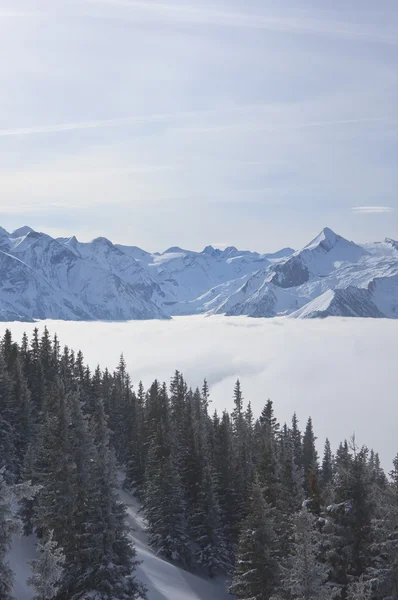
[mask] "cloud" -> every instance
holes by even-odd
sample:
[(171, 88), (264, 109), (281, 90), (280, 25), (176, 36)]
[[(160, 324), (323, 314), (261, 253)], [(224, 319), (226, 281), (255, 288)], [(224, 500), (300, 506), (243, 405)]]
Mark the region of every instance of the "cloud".
[[(225, 11), (199, 7), (158, 2), (146, 2), (134, 0), (85, 0), (86, 5), (99, 5), (123, 8), (153, 19), (159, 18), (163, 20), (168, 20), (174, 24), (180, 22), (198, 25), (216, 25), (226, 27), (257, 29), (283, 33), (300, 34), (330, 35), (336, 37), (342, 37), (348, 39), (397, 45), (398, 41), (394, 31), (389, 34), (359, 24), (349, 25), (345, 22), (326, 20), (318, 20), (313, 18), (255, 15), (243, 12)], [(111, 18), (115, 18), (114, 13)]]
[(360, 206), (356, 207), (352, 207), (352, 212), (356, 214), (373, 214), (390, 213), (395, 211), (392, 207), (384, 206)]
[[(398, 320), (378, 319), (349, 319), (331, 318), (323, 320), (251, 319), (244, 317), (178, 317), (168, 322), (156, 321), (117, 323), (46, 322), (51, 332), (57, 333), (61, 342), (76, 350), (81, 349), (90, 367), (115, 368), (122, 351), (135, 386), (141, 378), (146, 388), (155, 378), (168, 382), (176, 368), (183, 372), (189, 385), (200, 386), (206, 376), (211, 385), (212, 410), (233, 409), (233, 387), (237, 377), (241, 379), (245, 402), (251, 402), (254, 413), (258, 417), (268, 397), (273, 399), (276, 417), (282, 422), (289, 422), (295, 410), (303, 428), (311, 414), (321, 449), (326, 436), (330, 437), (334, 448), (355, 431), (359, 443), (365, 443), (380, 452), (384, 464), (389, 465), (396, 452), (396, 425), (398, 418), (398, 405), (392, 393), (398, 385), (395, 348), (398, 331)], [(16, 340), (21, 339), (24, 331), (31, 335), (35, 326), (43, 327), (45, 323), (0, 323), (0, 335), (9, 326)], [(374, 407), (375, 396), (378, 400), (377, 412)], [(217, 352), (213, 347), (217, 339)]]
[[(117, 118), (84, 122), (76, 122), (44, 126), (37, 126), (21, 128), (0, 129), (0, 137), (17, 136), (51, 133), (62, 133), (82, 130), (126, 126), (133, 126), (141, 124), (160, 123), (169, 123), (173, 121), (180, 121), (187, 118), (194, 118), (213, 116), (220, 114), (243, 112), (253, 110), (252, 106), (246, 107), (237, 107), (220, 109), (164, 114), (156, 114), (141, 116), (130, 116), (122, 118)], [(392, 122), (382, 117), (363, 117), (352, 119), (340, 119), (325, 121), (311, 121), (299, 123), (264, 123), (252, 122), (200, 125), (201, 126), (177, 124), (171, 125), (175, 129), (181, 129), (190, 133), (220, 132), (224, 130), (237, 129), (248, 131), (256, 131), (261, 130), (266, 131), (291, 130), (295, 129), (325, 127), (339, 125), (351, 125), (378, 122)]]

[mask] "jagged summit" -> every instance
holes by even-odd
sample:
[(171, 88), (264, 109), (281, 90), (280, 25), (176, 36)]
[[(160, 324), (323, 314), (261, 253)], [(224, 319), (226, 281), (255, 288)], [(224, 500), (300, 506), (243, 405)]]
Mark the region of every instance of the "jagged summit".
[(219, 254), (221, 251), (215, 248), (211, 245), (207, 245), (203, 250), (203, 253), (211, 256)]
[(64, 243), (70, 245), (75, 245), (79, 243), (77, 237), (74, 235), (69, 238), (66, 239)]
[(304, 249), (314, 249), (320, 247), (327, 251), (334, 247), (339, 240), (342, 240), (348, 242), (348, 240), (337, 234), (331, 229), (326, 226), (311, 242), (304, 247)]
[(10, 237), (16, 238), (18, 237), (22, 237), (34, 232), (34, 230), (30, 227), (25, 225), (13, 231)]

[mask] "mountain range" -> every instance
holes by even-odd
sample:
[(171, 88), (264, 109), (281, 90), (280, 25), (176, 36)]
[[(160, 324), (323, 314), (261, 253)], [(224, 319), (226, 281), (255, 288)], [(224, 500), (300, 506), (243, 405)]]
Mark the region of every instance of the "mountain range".
[(312, 318), (332, 316), (398, 318), (398, 242), (388, 238), (381, 242), (356, 244), (326, 228), (306, 246), (298, 251), (288, 248), (269, 254), (238, 250), (233, 245), (223, 250), (208, 246), (200, 253), (173, 246), (162, 253), (149, 253), (135, 246), (115, 244), (102, 236), (88, 243), (79, 242), (76, 238), (55, 238), (25, 226), (11, 233), (0, 227), (0, 321), (32, 321), (38, 319), (95, 320), (165, 319), (179, 315), (205, 314), (246, 315), (252, 317), (271, 317), (288, 315), (293, 318)]

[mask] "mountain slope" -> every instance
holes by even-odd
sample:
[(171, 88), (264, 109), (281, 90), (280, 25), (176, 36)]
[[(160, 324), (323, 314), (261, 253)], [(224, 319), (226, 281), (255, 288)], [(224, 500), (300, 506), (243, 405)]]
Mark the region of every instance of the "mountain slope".
[[(164, 312), (154, 304), (143, 288), (143, 283), (137, 280), (134, 284), (130, 276), (122, 277), (114, 271), (107, 257), (103, 258), (95, 240), (92, 244), (92, 254), (86, 257), (70, 244), (57, 241), (47, 235), (22, 228), (3, 241), (0, 253), (0, 312), (2, 320), (27, 320), (49, 318), (72, 320), (116, 320), (166, 318)], [(132, 270), (134, 266), (130, 261), (129, 266)]]
[[(221, 579), (208, 579), (182, 569), (165, 560), (156, 554), (149, 546), (143, 520), (137, 500), (125, 491), (120, 491), (120, 496), (127, 509), (127, 521), (132, 530), (130, 536), (136, 547), (138, 560), (142, 561), (137, 570), (137, 578), (148, 587), (148, 600), (232, 600), (232, 596), (227, 593), (225, 580)], [(15, 538), (11, 552), (8, 558), (10, 565), (16, 576), (14, 588), (14, 594), (18, 600), (31, 600), (33, 596), (33, 591), (26, 582), (30, 575), (29, 561), (35, 558), (35, 543), (34, 536), (24, 538)]]
[(0, 227), (0, 321), (14, 320), (27, 321), (36, 319), (95, 320), (165, 319), (173, 316), (205, 313), (262, 317), (289, 315), (295, 318), (312, 318), (332, 315), (398, 318), (398, 242), (388, 238), (381, 242), (359, 245), (346, 239), (325, 227), (311, 242), (296, 252), (288, 247), (274, 254), (261, 254), (232, 247), (221, 250), (207, 245), (201, 253), (174, 246), (162, 253), (150, 253), (137, 247), (115, 244), (102, 236), (88, 243), (79, 242), (75, 236), (55, 239), (24, 226), (11, 233)]
[(398, 251), (390, 241), (377, 244), (361, 246), (346, 240), (326, 227), (312, 242), (283, 261), (251, 276), (244, 285), (228, 297), (214, 312), (230, 315), (245, 315), (255, 317), (269, 317), (288, 314), (295, 318), (309, 318), (329, 316), (357, 316), (378, 318), (382, 317), (393, 318), (398, 317)]

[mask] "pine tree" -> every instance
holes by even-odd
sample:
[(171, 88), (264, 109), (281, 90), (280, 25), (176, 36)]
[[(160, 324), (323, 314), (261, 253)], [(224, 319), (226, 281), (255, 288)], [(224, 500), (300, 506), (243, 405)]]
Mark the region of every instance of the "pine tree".
[(328, 535), (327, 545), (331, 547), (327, 553), (327, 560), (331, 568), (331, 580), (346, 589), (352, 577), (357, 578), (365, 573), (371, 562), (372, 524), (374, 509), (369, 482), (369, 474), (367, 462), (368, 451), (365, 447), (358, 449), (353, 443), (353, 456), (347, 461), (340, 461), (336, 473), (335, 498), (337, 502), (327, 508), (326, 513), (328, 524), (332, 526), (332, 531)]
[(145, 598), (145, 588), (136, 579), (135, 569), (139, 563), (136, 559), (136, 551), (128, 537), (129, 532), (125, 522), (125, 506), (118, 500), (115, 463), (114, 456), (109, 443), (110, 438), (102, 397), (97, 393), (92, 399), (93, 413), (89, 421), (89, 428), (93, 437), (94, 447), (91, 473), (89, 474), (91, 487), (90, 501), (92, 509), (92, 515), (90, 521), (86, 516), (85, 524), (91, 523), (89, 530), (90, 534), (87, 546), (91, 569), (88, 579), (92, 588), (103, 598)]
[(231, 557), (227, 542), (225, 538), (221, 518), (220, 508), (216, 488), (214, 475), (211, 471), (209, 466), (206, 466), (203, 471), (198, 500), (190, 519), (190, 523), (192, 530), (194, 540), (198, 547), (195, 556), (197, 563), (203, 567), (210, 577), (222, 572), (229, 571), (231, 564)]
[(277, 540), (274, 525), (274, 510), (266, 501), (258, 478), (253, 484), (248, 514), (242, 524), (237, 553), (236, 565), (230, 590), (237, 600), (269, 600), (278, 580), (278, 563), (276, 555)]
[(227, 542), (231, 548), (235, 547), (238, 538), (239, 530), (239, 523), (242, 508), (240, 502), (240, 498), (236, 495), (235, 485), (233, 456), (234, 456), (232, 427), (229, 415), (225, 410), (220, 421), (217, 416), (213, 419), (214, 439), (214, 468), (216, 479), (217, 491), (220, 503), (221, 517)]
[(329, 439), (326, 439), (325, 444), (323, 457), (321, 471), (320, 481), (322, 489), (326, 489), (332, 482), (333, 476), (333, 457), (330, 443)]
[[(173, 447), (171, 442), (170, 423), (170, 415), (167, 395), (164, 388), (160, 389), (156, 380), (150, 388), (148, 396), (148, 429), (150, 438), (145, 477), (144, 500), (143, 504), (147, 527), (149, 541), (156, 551), (162, 554), (168, 559), (175, 560), (184, 564), (189, 564), (191, 560), (191, 554), (187, 529), (184, 495)], [(177, 378), (177, 384), (180, 384), (180, 374)]]
[(12, 422), (13, 430), (16, 465), (16, 474), (19, 479), (25, 455), (32, 439), (34, 432), (33, 409), (32, 410), (31, 395), (26, 380), (23, 374), (18, 354), (17, 353), (12, 367), (11, 376), (11, 389), (13, 408)]
[(273, 405), (272, 401), (268, 400), (255, 427), (256, 461), (258, 473), (261, 482), (264, 487), (268, 502), (274, 506), (278, 505), (281, 494), (280, 469), (277, 446), (280, 434), (280, 427), (274, 414)]
[(313, 431), (312, 419), (309, 416), (303, 438), (303, 457), (304, 479), (304, 483), (306, 492), (310, 497), (312, 490), (310, 488), (311, 476), (313, 483), (313, 478), (317, 477), (319, 468), (318, 461), (318, 454), (315, 445), (316, 438)]
[(318, 556), (320, 544), (320, 536), (316, 528), (316, 518), (304, 507), (296, 516), (294, 524), (294, 537), (293, 552), (291, 557), (287, 562), (287, 566), (284, 570), (284, 588), (289, 594), (290, 600), (331, 600), (336, 597), (336, 591), (327, 584), (328, 574), (328, 567), (320, 563)]
[(302, 437), (301, 432), (298, 425), (298, 421), (296, 413), (294, 413), (292, 420), (291, 435), (293, 446), (294, 461), (299, 470), (303, 468), (303, 456)]
[(373, 581), (373, 600), (390, 600), (398, 597), (398, 454), (393, 461), (394, 467), (390, 474), (390, 482), (387, 486), (382, 488), (382, 492), (376, 498), (375, 516), (372, 522), (372, 534), (373, 542), (371, 547), (372, 551), (371, 563), (367, 571), (367, 575)]
[(63, 565), (65, 561), (65, 557), (61, 549), (53, 538), (53, 531), (49, 531), (47, 541), (39, 540), (37, 547), (39, 554), (39, 558), (31, 561), (32, 576), (28, 579), (28, 583), (36, 592), (32, 600), (51, 600), (55, 599), (63, 576)]
[(292, 433), (285, 424), (282, 430), (278, 446), (278, 458), (280, 478), (280, 483), (282, 491), (282, 496), (278, 505), (287, 514), (294, 512), (300, 508), (304, 499), (304, 495), (302, 471), (297, 465), (294, 454), (294, 439), (292, 439)]
[(347, 597), (346, 595), (347, 600), (372, 600), (372, 593), (371, 584), (365, 580), (362, 575), (357, 581), (350, 583), (347, 589)]

